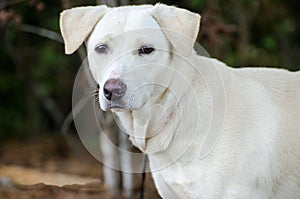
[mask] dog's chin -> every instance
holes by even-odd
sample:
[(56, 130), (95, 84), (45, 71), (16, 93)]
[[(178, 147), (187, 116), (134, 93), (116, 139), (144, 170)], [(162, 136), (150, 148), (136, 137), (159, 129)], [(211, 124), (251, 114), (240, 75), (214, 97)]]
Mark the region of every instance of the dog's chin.
[(100, 103), (100, 106), (103, 111), (109, 111), (116, 112), (128, 110), (128, 107), (124, 105), (119, 104), (115, 103), (107, 102), (105, 103)]
[(140, 107), (136, 107), (131, 105), (130, 106), (125, 104), (110, 102), (107, 102), (101, 103), (100, 101), (100, 106), (103, 111), (110, 111), (114, 112), (131, 111), (136, 110)]

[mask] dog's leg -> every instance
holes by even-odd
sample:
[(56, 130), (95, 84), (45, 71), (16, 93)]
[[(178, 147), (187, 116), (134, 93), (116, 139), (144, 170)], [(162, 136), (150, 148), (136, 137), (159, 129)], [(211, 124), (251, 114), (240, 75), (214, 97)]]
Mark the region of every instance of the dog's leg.
[[(118, 143), (118, 131), (115, 129), (111, 129), (111, 131), (103, 133), (100, 133), (100, 146), (103, 157), (104, 165), (103, 169), (104, 181), (112, 198), (119, 198), (120, 194), (121, 194), (120, 185), (120, 172), (115, 168), (119, 168), (119, 164), (120, 164), (119, 160), (118, 147), (117, 149)], [(106, 166), (105, 165), (105, 164), (110, 165), (110, 167)]]
[[(132, 147), (132, 146), (128, 139), (128, 135), (123, 132), (120, 131), (119, 136), (119, 145), (122, 151), (120, 155), (120, 157), (121, 167), (123, 171), (131, 171), (132, 169), (132, 160), (130, 154), (127, 152), (130, 152)], [(122, 172), (122, 182), (123, 194), (125, 198), (127, 198), (132, 197), (133, 193), (134, 184), (133, 181), (133, 174), (129, 172)]]

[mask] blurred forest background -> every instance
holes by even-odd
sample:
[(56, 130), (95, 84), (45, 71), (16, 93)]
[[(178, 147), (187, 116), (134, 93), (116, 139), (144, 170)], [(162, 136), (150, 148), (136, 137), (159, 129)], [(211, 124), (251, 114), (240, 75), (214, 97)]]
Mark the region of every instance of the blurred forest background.
[[(155, 4), (154, 0), (33, 0), (0, 0), (0, 163), (18, 163), (16, 160), (28, 166), (41, 166), (41, 161), (53, 155), (53, 150), (63, 163), (60, 168), (68, 172), (72, 172), (72, 166), (66, 162), (67, 153), (65, 143), (57, 142), (39, 142), (40, 148), (20, 148), (20, 144), (28, 142), (38, 137), (57, 137), (61, 139), (61, 129), (66, 117), (70, 114), (72, 107), (72, 90), (77, 71), (82, 63), (79, 52), (67, 57), (64, 53), (64, 48), (59, 29), (59, 14), (62, 10), (77, 6), (92, 5), (105, 3), (110, 5)], [(185, 8), (201, 14), (202, 18), (199, 36), (197, 40), (207, 51), (211, 56), (217, 58), (234, 67), (269, 66), (288, 69), (293, 71), (300, 70), (300, 0), (188, 0), (184, 1), (162, 0), (160, 2)], [(98, 170), (79, 162), (77, 166), (86, 166), (79, 171), (77, 167), (75, 173), (85, 174), (99, 177)], [(2, 197), (1, 187), (2, 183), (0, 174), (0, 198), (9, 198), (8, 196)], [(69, 134), (76, 135), (74, 128), (71, 128)], [(12, 140), (22, 140), (16, 144), (10, 144)], [(29, 163), (33, 159), (37, 160), (37, 164)], [(53, 164), (47, 165), (47, 169), (53, 168)], [(40, 153), (35, 152), (42, 148)]]
[[(82, 0), (0, 0), (0, 102), (0, 141), (12, 138), (29, 138), (37, 135), (58, 132), (65, 118), (71, 110), (71, 97), (73, 82), (77, 71), (82, 63), (78, 54), (68, 56), (64, 55), (63, 45), (61, 40), (58, 21), (60, 12), (64, 9), (77, 6), (98, 4), (102, 1)], [(230, 0), (226, 1), (218, 0), (189, 0), (185, 1), (161, 0), (162, 3), (179, 6), (201, 14), (202, 20), (198, 41), (208, 52), (211, 56), (219, 59), (232, 66), (238, 67), (243, 66), (265, 66), (282, 67), (291, 70), (300, 70), (300, 0)], [(132, 4), (157, 3), (150, 0), (128, 0), (126, 1), (111, 1), (106, 3), (115, 4)]]

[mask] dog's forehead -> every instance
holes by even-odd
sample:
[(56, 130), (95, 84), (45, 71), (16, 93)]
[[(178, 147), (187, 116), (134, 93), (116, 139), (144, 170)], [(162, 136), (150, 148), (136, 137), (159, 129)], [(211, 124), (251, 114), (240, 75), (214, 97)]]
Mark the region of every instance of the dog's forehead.
[[(91, 36), (95, 35), (99, 38), (100, 37), (104, 37), (107, 35), (117, 35), (121, 33), (125, 33), (130, 31), (137, 30), (153, 28), (160, 28), (158, 24), (151, 15), (149, 6), (145, 7), (137, 6), (125, 6), (127, 7), (111, 8), (98, 23), (95, 27), (93, 32)], [(147, 31), (144, 32), (147, 33)]]

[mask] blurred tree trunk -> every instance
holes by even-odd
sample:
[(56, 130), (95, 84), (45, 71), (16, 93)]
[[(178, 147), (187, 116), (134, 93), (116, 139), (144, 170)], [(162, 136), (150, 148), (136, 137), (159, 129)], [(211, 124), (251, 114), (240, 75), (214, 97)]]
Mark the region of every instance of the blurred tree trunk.
[(249, 42), (249, 31), (248, 29), (249, 25), (248, 21), (247, 12), (241, 2), (242, 1), (230, 0), (230, 2), (232, 9), (232, 13), (234, 20), (235, 18), (238, 26), (237, 30), (238, 36), (237, 48), (239, 52), (240, 52), (242, 57), (246, 58), (249, 52), (248, 50)]
[(120, 1), (114, 0), (97, 0), (96, 3), (100, 5), (103, 4), (104, 4), (110, 7), (116, 7), (120, 5), (122, 6), (127, 5), (129, 5), (130, 1), (129, 3), (129, 0), (118, 0)]
[(97, 4), (102, 5), (100, 4), (104, 4), (111, 7), (116, 7), (118, 4), (116, 0), (97, 0)]

